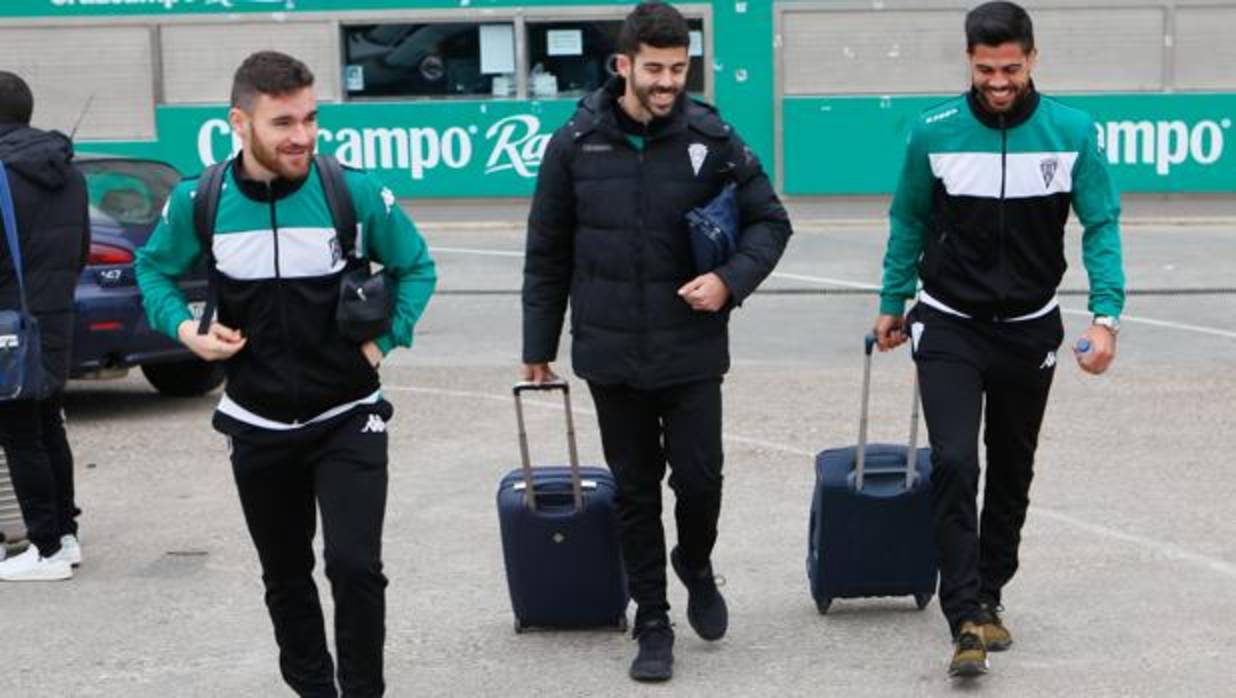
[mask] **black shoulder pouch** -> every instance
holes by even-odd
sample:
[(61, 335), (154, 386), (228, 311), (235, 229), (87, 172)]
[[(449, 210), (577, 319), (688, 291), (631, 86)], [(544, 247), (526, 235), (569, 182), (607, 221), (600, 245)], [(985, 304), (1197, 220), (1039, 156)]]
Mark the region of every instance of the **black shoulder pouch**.
[(358, 344), (375, 339), (389, 331), (393, 305), (388, 278), (382, 271), (373, 273), (368, 259), (360, 257), (349, 257), (341, 280), (337, 316), (338, 328), (343, 337)]
[(358, 228), (354, 206), (346, 186), (342, 168), (336, 159), (320, 155), (315, 158), (345, 263), (341, 281), (336, 317), (339, 332), (346, 339), (360, 344), (374, 339), (389, 331), (393, 304), (389, 279), (385, 273), (372, 271), (370, 260), (364, 254), (363, 241), (358, 241)]

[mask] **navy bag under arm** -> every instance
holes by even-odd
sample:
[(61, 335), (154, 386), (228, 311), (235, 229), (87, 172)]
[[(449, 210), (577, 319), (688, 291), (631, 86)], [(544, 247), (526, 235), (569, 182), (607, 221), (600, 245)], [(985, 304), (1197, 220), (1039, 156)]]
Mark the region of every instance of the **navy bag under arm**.
[(692, 209), (685, 215), (689, 231), (691, 246), (697, 273), (702, 274), (709, 272), (724, 264), (736, 252), (739, 233), (739, 214), (737, 202), (737, 185), (731, 181), (722, 188), (721, 192), (704, 206)]

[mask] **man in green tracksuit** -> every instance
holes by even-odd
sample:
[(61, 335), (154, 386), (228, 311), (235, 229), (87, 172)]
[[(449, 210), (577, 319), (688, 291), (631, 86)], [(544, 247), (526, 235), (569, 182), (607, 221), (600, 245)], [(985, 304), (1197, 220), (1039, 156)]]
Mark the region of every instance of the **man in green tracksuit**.
[[(1038, 94), (1029, 76), (1036, 57), (1031, 20), (1022, 8), (1010, 2), (989, 2), (970, 11), (965, 22), (973, 87), (967, 94), (928, 110), (914, 126), (893, 204), (876, 336), (881, 351), (910, 340), (918, 371), (932, 449), (932, 480), (940, 570), (939, 598), (955, 641), (950, 676), (974, 676), (987, 670), (987, 652), (1008, 649), (1013, 638), (1000, 619), (1001, 590), (1017, 571), (1020, 531), (1025, 520), (1035, 449), (1064, 330), (1055, 293), (1065, 270), (1064, 232), (1071, 206), (1083, 225), (1083, 260), (1090, 279), (1089, 306), (1095, 321), (1083, 337), (1089, 349), (1076, 351), (1077, 361), (1087, 373), (1101, 374), (1114, 357), (1124, 294), (1118, 219), (1119, 204), (1091, 116)], [(982, 417), (986, 419), (987, 478), (980, 526), (976, 503), (979, 474), (978, 431)], [(912, 311), (903, 318), (904, 302), (915, 295), (919, 278), (923, 283)]]
[(138, 254), (136, 268), (150, 325), (184, 343), (202, 359), (225, 361), (228, 382), (212, 423), (229, 438), (232, 466), (248, 528), (258, 551), (284, 679), (301, 696), (337, 696), (335, 670), (326, 643), (323, 617), (312, 575), (315, 509), (321, 509), (326, 571), (334, 596), (339, 688), (344, 696), (377, 696), (383, 694), (384, 592), (387, 581), (382, 572), (381, 535), (387, 488), (387, 423), (393, 410), (381, 395), (377, 366), (394, 346), (411, 346), (413, 329), (435, 286), (435, 268), (423, 240), (388, 190), (366, 172), (344, 169), (344, 181), (359, 223), (355, 246), (381, 265), (394, 290), (389, 332), (362, 343), (345, 338), (336, 315), (345, 260), (323, 187), (328, 182), (313, 160), (318, 119), (312, 72), (299, 60), (272, 51), (250, 55), (235, 74), (229, 118), (244, 147), (225, 167), (210, 243), (217, 283), (218, 315), (202, 335), (174, 281), (205, 256), (195, 228), (194, 198), (205, 196), (193, 179), (174, 190), (158, 228)]

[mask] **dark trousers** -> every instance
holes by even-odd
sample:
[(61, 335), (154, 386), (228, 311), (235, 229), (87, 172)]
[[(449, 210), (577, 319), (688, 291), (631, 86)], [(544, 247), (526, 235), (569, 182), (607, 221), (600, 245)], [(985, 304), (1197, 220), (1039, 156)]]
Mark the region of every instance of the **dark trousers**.
[(59, 551), (61, 535), (77, 533), (76, 517), (81, 513), (74, 501), (73, 458), (64, 427), (61, 393), (56, 393), (45, 400), (0, 401), (0, 444), (3, 448), (15, 492), (19, 502), (30, 540), (44, 557), (50, 557)]
[[(954, 636), (963, 622), (975, 619), (982, 603), (1000, 604), (1002, 589), (1018, 570), (1018, 550), (1029, 501), (1036, 446), (1054, 372), (1056, 352), (1063, 338), (1063, 327), (1058, 310), (1033, 320), (1000, 323), (958, 318), (919, 304), (908, 314), (907, 323), (918, 339), (914, 350), (932, 451), (935, 522), (941, 572), (939, 595), (941, 606)], [(977, 513), (979, 462), (978, 440), (980, 421), (985, 419), (986, 481), (981, 521)]]
[(589, 385), (597, 410), (605, 457), (619, 489), (617, 502), (622, 546), (630, 595), (637, 605), (636, 623), (666, 614), (669, 609), (666, 594), (666, 543), (661, 518), (662, 508), (661, 485), (668, 463), (671, 469), (669, 484), (676, 496), (675, 515), (678, 531), (678, 545), (685, 564), (692, 570), (708, 566), (716, 539), (721, 504), (723, 464), (721, 382), (720, 378), (651, 390), (639, 390), (624, 386)]
[(329, 422), (285, 433), (249, 428), (231, 436), (233, 470), (248, 528), (261, 561), (266, 601), (280, 652), (280, 669), (285, 680), (300, 696), (337, 697), (332, 659), (326, 641), (323, 616), (312, 574), (315, 560), (312, 544), (316, 523), (315, 507), (321, 512), (326, 575), (330, 582), (335, 605), (335, 632), (340, 690), (346, 698), (380, 696), (384, 692), (383, 661), (386, 577), (382, 573), (381, 540), (388, 481), (386, 421), (393, 411), (386, 402), (356, 410)]

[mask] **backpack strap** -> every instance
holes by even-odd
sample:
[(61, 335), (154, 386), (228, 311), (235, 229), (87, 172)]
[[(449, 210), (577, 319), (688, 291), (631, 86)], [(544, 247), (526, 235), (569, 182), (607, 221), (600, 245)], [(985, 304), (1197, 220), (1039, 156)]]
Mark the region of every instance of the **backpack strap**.
[(10, 259), (13, 265), (19, 291), (20, 306), (23, 316), (29, 316), (29, 310), (23, 272), (24, 265), (21, 250), (12, 195), (6, 168), (2, 160), (0, 162), (0, 214), (2, 218), (5, 235), (10, 251)]
[(231, 160), (208, 166), (200, 177), (195, 192), (193, 207), (194, 229), (206, 261), (208, 287), (206, 304), (198, 328), (198, 335), (206, 335), (217, 306), (218, 296), (218, 273), (213, 250), (213, 239), (223, 181), (227, 168)]
[(333, 157), (319, 153), (315, 158), (323, 189), (343, 255), (345, 260), (354, 256), (361, 259), (365, 258), (363, 247), (358, 251), (357, 238), (358, 234), (356, 210), (346, 183), (342, 165)]

